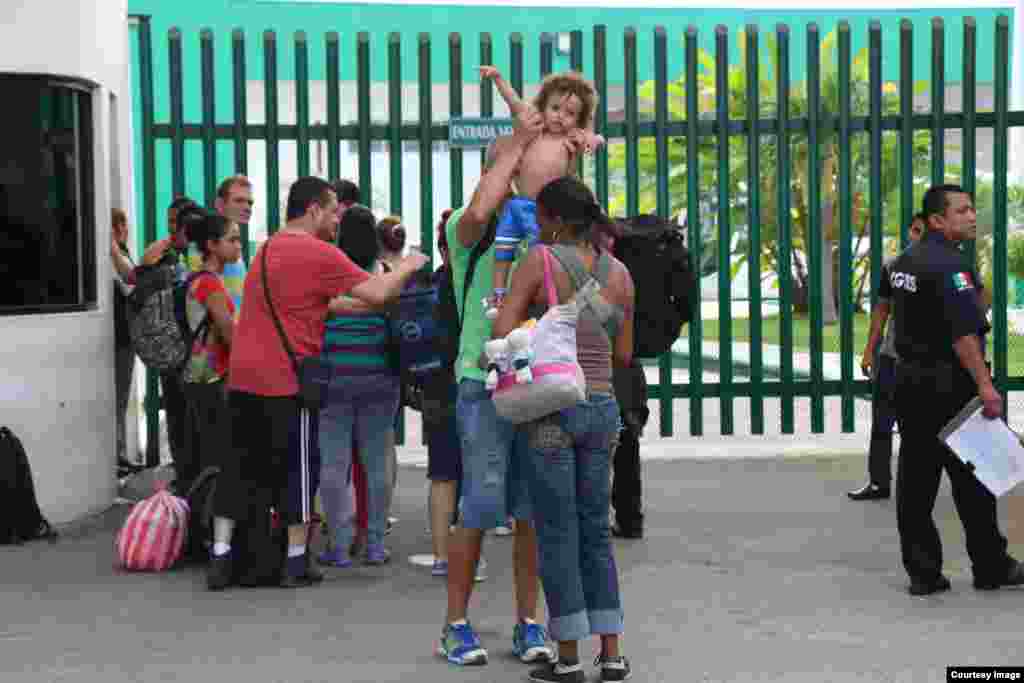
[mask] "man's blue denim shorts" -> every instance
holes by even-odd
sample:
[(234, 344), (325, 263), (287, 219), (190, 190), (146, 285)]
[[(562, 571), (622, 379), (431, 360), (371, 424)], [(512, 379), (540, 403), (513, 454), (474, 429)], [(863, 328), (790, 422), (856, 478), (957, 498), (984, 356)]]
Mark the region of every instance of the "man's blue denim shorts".
[(464, 379), (459, 384), (456, 411), (457, 426), (462, 445), (462, 525), (467, 528), (486, 530), (505, 524), (509, 515), (518, 520), (529, 520), (531, 515), (526, 474), (527, 441), (524, 430), (497, 415), (490, 394), (480, 380)]

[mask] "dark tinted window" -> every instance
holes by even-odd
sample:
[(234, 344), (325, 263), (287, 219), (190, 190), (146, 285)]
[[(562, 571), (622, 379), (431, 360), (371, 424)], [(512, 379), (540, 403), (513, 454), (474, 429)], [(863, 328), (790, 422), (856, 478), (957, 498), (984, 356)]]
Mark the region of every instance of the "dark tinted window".
[(0, 99), (3, 112), (4, 143), (0, 148), (0, 314), (55, 312), (93, 308), (96, 303), (96, 276), (93, 163), (93, 119), (91, 91), (79, 85), (47, 77), (0, 74)]

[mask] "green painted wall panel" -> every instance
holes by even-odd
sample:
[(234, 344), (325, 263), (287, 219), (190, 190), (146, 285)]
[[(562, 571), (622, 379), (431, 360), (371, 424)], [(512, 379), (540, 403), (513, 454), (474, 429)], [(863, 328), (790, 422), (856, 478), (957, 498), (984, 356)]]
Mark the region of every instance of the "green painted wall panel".
[[(655, 10), (477, 7), (267, 3), (253, 0), (129, 0), (130, 13), (151, 15), (154, 44), (158, 122), (167, 118), (167, 31), (175, 25), (183, 31), (183, 64), (186, 76), (185, 117), (195, 121), (201, 113), (198, 89), (190, 88), (187, 80), (199, 78), (199, 30), (208, 27), (214, 31), (217, 83), (230, 83), (231, 29), (243, 28), (247, 39), (247, 68), (250, 79), (263, 73), (261, 33), (271, 28), (278, 34), (279, 78), (289, 80), (294, 75), (293, 36), (298, 29), (306, 32), (309, 39), (311, 80), (324, 79), (324, 35), (331, 30), (340, 33), (342, 80), (354, 80), (356, 33), (363, 30), (371, 34), (371, 77), (381, 83), (387, 78), (387, 34), (393, 31), (402, 33), (402, 77), (405, 82), (415, 82), (417, 75), (415, 40), (419, 32), (431, 33), (433, 58), (431, 78), (435, 82), (448, 82), (447, 38), (450, 32), (462, 32), (464, 57), (463, 79), (470, 84), (478, 79), (480, 27), (488, 27), (493, 35), (497, 65), (508, 68), (509, 36), (516, 31), (524, 36), (524, 73), (528, 82), (535, 80), (540, 68), (539, 29), (554, 31), (584, 30), (585, 70), (592, 72), (592, 27), (607, 25), (609, 51), (608, 78), (610, 86), (624, 83), (623, 33), (627, 26), (637, 30), (638, 75), (641, 80), (653, 79), (653, 33), (656, 26), (665, 26), (668, 39), (669, 79), (679, 78), (682, 67), (684, 30), (692, 24), (698, 27), (700, 48), (712, 50), (714, 26), (724, 24), (734, 33), (750, 22), (758, 24), (763, 34), (771, 33), (778, 22), (792, 27), (793, 81), (802, 80), (806, 53), (804, 26), (817, 21), (824, 36), (844, 18), (850, 22), (853, 53), (866, 46), (868, 21), (877, 17), (883, 24), (883, 55), (898, 54), (898, 22), (903, 16), (912, 20), (915, 28), (915, 80), (930, 77), (930, 18), (941, 17), (946, 21), (947, 82), (958, 82), (961, 75), (962, 16), (969, 14), (977, 18), (979, 35), (993, 36), (995, 17), (1011, 11), (990, 8), (954, 10), (921, 10), (825, 13), (803, 11), (705, 10)], [(231, 96), (229, 89), (217, 90), (217, 120), (230, 122)], [(977, 76), (982, 83), (993, 79), (992, 50), (981, 50)], [(898, 76), (898, 60), (885, 59), (884, 79), (895, 80)], [(554, 70), (569, 69), (569, 56), (554, 55)], [(730, 40), (731, 62), (739, 60), (738, 41)]]

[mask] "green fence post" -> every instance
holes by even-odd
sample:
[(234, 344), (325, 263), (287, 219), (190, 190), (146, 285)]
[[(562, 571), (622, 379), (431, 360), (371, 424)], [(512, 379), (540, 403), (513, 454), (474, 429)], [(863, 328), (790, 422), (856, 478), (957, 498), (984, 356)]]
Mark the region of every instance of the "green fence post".
[[(595, 132), (604, 135), (610, 145), (611, 141), (606, 129), (608, 111), (607, 96), (607, 45), (606, 26), (597, 24), (594, 28), (594, 84), (599, 98), (595, 114)], [(598, 149), (594, 158), (594, 177), (596, 198), (607, 212), (609, 204), (608, 151), (606, 145)]]
[(304, 177), (310, 175), (310, 151), (309, 114), (309, 85), (308, 46), (305, 31), (297, 31), (294, 36), (295, 66), (295, 81), (296, 115), (297, 130), (296, 139), (297, 154), (296, 156), (298, 177)]
[[(172, 141), (172, 192), (174, 197), (183, 196), (185, 192), (184, 124), (182, 56), (182, 35), (178, 28), (172, 28), (169, 32), (169, 75), (171, 127)], [(147, 441), (152, 438), (159, 441), (159, 422), (157, 422), (157, 431), (147, 433)], [(162, 399), (159, 405), (163, 405)]]
[(517, 32), (510, 35), (510, 62), (509, 81), (512, 87), (518, 94), (520, 98), (524, 98), (523, 81), (523, 35)]
[(723, 24), (715, 27), (715, 96), (716, 102), (717, 154), (718, 266), (719, 356), (720, 415), (721, 435), (731, 435), (734, 431), (734, 400), (732, 350), (731, 269), (731, 250), (732, 234), (731, 225), (729, 111), (729, 76), (728, 29)]
[(1008, 370), (1007, 287), (1008, 282), (1007, 265), (1007, 207), (1008, 145), (1009, 71), (1010, 50), (1009, 45), (1009, 21), (1007, 15), (1000, 15), (996, 22), (994, 54), (995, 59), (994, 100), (995, 123), (993, 141), (994, 158), (993, 163), (993, 301), (992, 305), (993, 323), (993, 373), (996, 384), (1002, 394), (1006, 406)]
[(168, 35), (169, 63), (170, 124), (172, 139), (172, 192), (174, 197), (182, 196), (186, 194), (185, 181), (185, 169), (183, 83), (182, 54), (182, 34), (178, 28), (171, 28)]
[[(156, 174), (155, 155), (153, 55), (151, 26), (149, 17), (142, 17), (139, 24), (138, 37), (142, 136), (143, 216), (145, 247), (157, 240)], [(144, 408), (146, 416), (146, 444), (145, 463), (147, 467), (156, 467), (160, 461), (159, 417), (160, 402), (159, 373), (147, 368), (145, 372), (145, 389)]]
[(553, 65), (554, 39), (553, 34), (546, 32), (542, 32), (540, 36), (540, 77), (542, 81), (548, 75), (552, 73)]
[(157, 240), (156, 173), (155, 162), (154, 91), (153, 55), (151, 26), (149, 17), (141, 17), (138, 28), (139, 68), (142, 135), (143, 219), (143, 232), (145, 247)]
[(900, 24), (900, 151), (899, 173), (900, 177), (900, 197), (901, 217), (899, 229), (900, 241), (900, 250), (906, 248), (909, 239), (908, 230), (914, 211), (913, 184), (913, 141), (914, 137), (913, 118), (913, 25), (909, 20), (903, 19)]
[(264, 32), (264, 89), (267, 184), (267, 237), (272, 235), (280, 228), (279, 161), (278, 97), (276, 34), (271, 29)]
[(638, 141), (639, 134), (638, 125), (637, 59), (636, 30), (632, 27), (626, 27), (624, 35), (625, 140), (626, 158), (626, 216), (636, 216), (639, 211), (639, 178)]
[(746, 182), (748, 197), (747, 207), (750, 242), (750, 249), (748, 253), (748, 287), (750, 294), (751, 378), (751, 433), (763, 434), (765, 430), (764, 397), (764, 386), (763, 317), (761, 293), (761, 92), (760, 84), (761, 78), (759, 32), (758, 24), (749, 24), (746, 28), (746, 128)]
[[(583, 35), (581, 30), (574, 30), (570, 32), (570, 68), (580, 73), (584, 73), (583, 52)], [(578, 155), (577, 159), (576, 170), (578, 177), (584, 178), (583, 155)]]
[(746, 29), (746, 57), (747, 141), (748, 228), (749, 234), (748, 269), (750, 357), (751, 374), (750, 379), (751, 433), (764, 434), (763, 357), (761, 275), (761, 195), (760, 158), (760, 103), (759, 28), (757, 24), (747, 24)]
[[(235, 173), (244, 175), (248, 174), (248, 141), (247, 94), (246, 90), (247, 82), (244, 31), (237, 27), (232, 33), (233, 100), (234, 106), (233, 138), (234, 142)], [(251, 256), (250, 234), (248, 224), (244, 224), (239, 227), (242, 243), (242, 256), (245, 263), (249, 264)]]
[(703, 399), (704, 395), (703, 372), (703, 350), (701, 304), (702, 227), (700, 205), (701, 196), (700, 185), (698, 82), (697, 77), (698, 55), (697, 47), (698, 33), (696, 26), (690, 25), (686, 31), (684, 42), (686, 75), (685, 79), (687, 168), (687, 203), (686, 224), (693, 271), (696, 275), (697, 290), (695, 294), (697, 310), (689, 325), (688, 353), (690, 434), (698, 437), (703, 434)]
[(854, 403), (853, 285), (852, 214), (851, 81), (851, 50), (850, 27), (848, 21), (841, 21), (838, 26), (839, 130), (839, 217), (840, 222), (839, 241), (840, 276), (838, 292), (840, 321), (840, 355), (842, 388), (841, 409), (842, 431), (853, 432), (855, 428)]
[(403, 142), (401, 134), (402, 116), (401, 38), (401, 34), (397, 32), (389, 33), (388, 46), (388, 90), (389, 94), (388, 105), (389, 125), (388, 129), (389, 147), (389, 180), (390, 210), (393, 215), (401, 216), (403, 208), (402, 179)]
[(203, 118), (202, 129), (204, 181), (204, 199), (206, 207), (212, 207), (216, 198), (217, 178), (217, 155), (215, 135), (216, 116), (215, 111), (215, 81), (213, 31), (205, 27), (200, 34), (202, 89), (202, 114)]
[(370, 98), (371, 91), (370, 72), (370, 37), (368, 32), (358, 32), (357, 37), (357, 101), (358, 123), (358, 169), (360, 193), (364, 199), (365, 205), (372, 208), (373, 202), (371, 153), (371, 121)]
[(939, 185), (945, 183), (945, 125), (944, 121), (945, 105), (945, 70), (944, 47), (944, 26), (942, 18), (936, 17), (932, 19), (932, 61), (930, 90), (931, 94), (931, 176), (933, 185)]
[[(479, 87), (480, 89), (480, 115), (484, 118), (489, 118), (493, 116), (493, 84), (491, 79), (485, 79), (481, 78)], [(492, 36), (487, 32), (480, 35), (480, 65), (494, 65)], [(485, 166), (486, 160), (486, 148), (480, 150), (481, 169)]]
[(325, 77), (326, 89), (327, 116), (326, 127), (327, 138), (328, 176), (331, 181), (339, 179), (341, 173), (340, 166), (340, 39), (338, 32), (333, 31), (326, 33), (326, 73)]
[(871, 286), (870, 301), (872, 311), (877, 303), (881, 272), (883, 245), (883, 226), (881, 178), (882, 150), (882, 46), (881, 25), (878, 20), (871, 20), (869, 28), (869, 151), (870, 251)]
[[(657, 26), (654, 30), (655, 111), (656, 185), (656, 213), (663, 219), (668, 219), (670, 215), (668, 133), (668, 91), (667, 38), (664, 26)], [(673, 433), (673, 421), (674, 387), (672, 370), (673, 356), (671, 351), (662, 355), (659, 361), (660, 415), (661, 434), (669, 435)]]
[(779, 237), (780, 289), (780, 417), (782, 434), (794, 433), (793, 350), (792, 281), (791, 185), (789, 96), (790, 86), (790, 35), (788, 26), (778, 23), (776, 30), (777, 67), (776, 82), (777, 121), (778, 125), (777, 204), (777, 214)]
[(583, 31), (575, 29), (570, 32), (570, 69), (582, 73), (584, 72), (583, 49)]
[[(431, 47), (430, 34), (422, 31), (418, 36), (418, 127), (420, 183), (420, 245), (423, 252), (428, 258), (428, 267), (432, 267), (433, 257), (432, 239), (433, 229), (433, 176), (432, 157), (433, 147), (431, 130), (432, 118)], [(404, 421), (405, 409), (400, 414), (401, 440), (404, 444)], [(424, 444), (427, 434), (423, 432), (421, 436)]]
[(664, 26), (657, 26), (654, 30), (655, 113), (655, 140), (656, 174), (655, 182), (657, 215), (663, 219), (668, 219), (670, 214), (669, 177), (668, 128), (669, 109), (668, 111), (667, 38)]
[(428, 257), (431, 267), (433, 260), (432, 238), (433, 228), (433, 194), (432, 137), (431, 133), (432, 115), (431, 50), (430, 33), (424, 32), (419, 34), (418, 43), (419, 73), (419, 136), (420, 180), (421, 197), (420, 201), (421, 247)]
[[(962, 154), (961, 185), (971, 196), (975, 196), (976, 184), (976, 144), (977, 64), (976, 20), (972, 17), (964, 17), (964, 24), (962, 98), (963, 125), (962, 134)], [(965, 253), (972, 264), (976, 262), (975, 241), (970, 239), (965, 246)]]
[(816, 22), (807, 26), (807, 87), (808, 99), (807, 162), (808, 198), (807, 206), (809, 246), (809, 335), (811, 402), (811, 425), (813, 434), (824, 432), (823, 345), (823, 300), (822, 296), (823, 272), (823, 251), (821, 187), (822, 172), (820, 139), (821, 116), (820, 81), (821, 76), (820, 53), (820, 33)]
[[(402, 115), (401, 33), (393, 32), (388, 35), (388, 112), (389, 122), (387, 134), (388, 140), (389, 184), (389, 209), (392, 215), (402, 216), (404, 205), (402, 175), (403, 160)], [(367, 54), (365, 73), (360, 61), (360, 79), (365, 76), (366, 86), (365, 115), (360, 108), (360, 134), (362, 137), (364, 128), (369, 131), (369, 94), (370, 90), (369, 77), (369, 62)], [(405, 445), (405, 407), (401, 405), (396, 426), (396, 444)], [(421, 90), (418, 95), (422, 100), (423, 94)], [(361, 100), (360, 107), (364, 106)]]
[[(449, 118), (461, 117), (463, 112), (463, 65), (461, 35), (457, 33), (450, 33), (449, 38), (449, 62), (450, 66), (449, 85)], [(454, 209), (463, 206), (463, 185), (464, 181), (463, 164), (463, 150), (449, 148), (451, 197), (449, 207)]]

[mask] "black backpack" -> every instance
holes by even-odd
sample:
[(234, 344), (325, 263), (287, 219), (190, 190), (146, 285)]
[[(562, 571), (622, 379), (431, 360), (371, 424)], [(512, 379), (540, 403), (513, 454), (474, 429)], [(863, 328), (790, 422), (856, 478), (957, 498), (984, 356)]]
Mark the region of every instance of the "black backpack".
[(31, 470), (23, 444), (7, 427), (0, 427), (0, 545), (17, 544), (40, 538), (55, 540), (57, 535), (49, 523), (43, 516), (37, 502)]
[(614, 254), (629, 270), (635, 285), (634, 355), (639, 358), (655, 358), (669, 351), (673, 343), (680, 337), (683, 325), (692, 320), (697, 306), (697, 281), (683, 233), (676, 225), (655, 215), (647, 214), (622, 221), (623, 234), (615, 240)]
[(207, 466), (194, 480), (184, 496), (189, 506), (189, 515), (188, 530), (184, 555), (187, 560), (206, 562), (209, 558), (209, 551), (213, 541), (214, 504), (220, 468), (216, 466)]
[(243, 520), (237, 520), (232, 537), (232, 546), (234, 581), (242, 586), (249, 587), (277, 586), (280, 581), (283, 567), (287, 554), (288, 539), (286, 527), (274, 512), (270, 492), (263, 488), (256, 488), (248, 502), (248, 511)]

